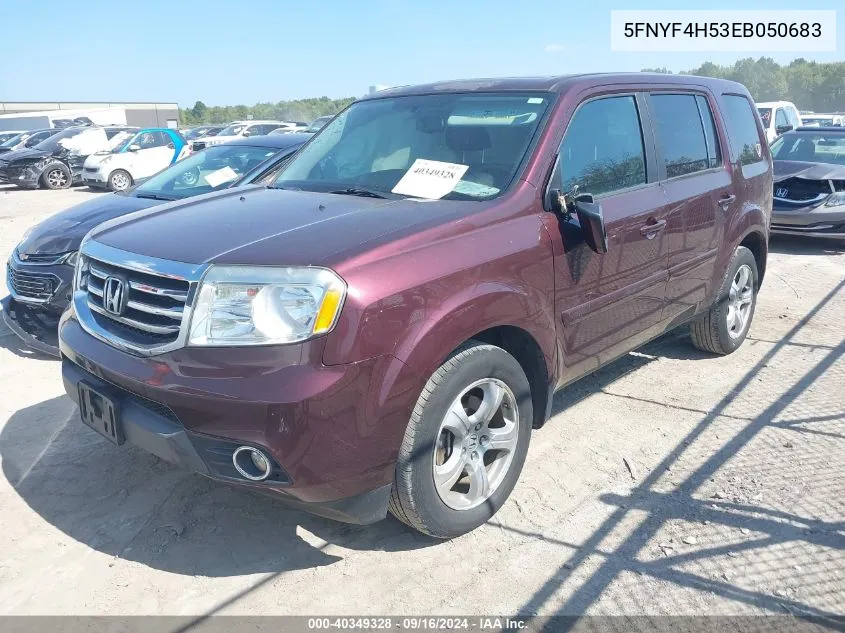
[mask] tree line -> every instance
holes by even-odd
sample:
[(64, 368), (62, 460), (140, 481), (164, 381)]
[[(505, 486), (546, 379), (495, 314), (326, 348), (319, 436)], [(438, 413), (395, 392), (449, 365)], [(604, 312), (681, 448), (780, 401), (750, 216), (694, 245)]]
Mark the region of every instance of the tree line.
[[(696, 68), (679, 73), (727, 79), (744, 84), (757, 102), (784, 100), (794, 102), (799, 109), (817, 112), (845, 112), (845, 62), (823, 63), (799, 58), (784, 67), (767, 56), (758, 59), (746, 58), (725, 66), (707, 62)], [(642, 69), (646, 72), (672, 73), (666, 68)]]
[(197, 101), (192, 108), (180, 108), (180, 119), (183, 125), (190, 125), (214, 123), (226, 123), (236, 120), (246, 120), (250, 118), (257, 120), (265, 119), (270, 120), (299, 121), (308, 123), (321, 116), (335, 114), (356, 99), (353, 97), (333, 99), (324, 96), (319, 98), (311, 98), (286, 101), (258, 103), (252, 106), (241, 105), (231, 106), (207, 106), (201, 101)]

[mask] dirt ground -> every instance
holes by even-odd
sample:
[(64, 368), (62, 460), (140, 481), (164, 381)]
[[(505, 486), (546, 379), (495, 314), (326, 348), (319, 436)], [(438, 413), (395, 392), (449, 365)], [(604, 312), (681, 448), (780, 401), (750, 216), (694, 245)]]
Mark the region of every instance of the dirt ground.
[[(553, 420), (534, 435), (523, 475), (511, 499), (488, 525), (452, 542), (437, 542), (413, 533), (392, 518), (368, 528), (339, 524), (285, 508), (276, 501), (196, 477), (131, 448), (118, 449), (83, 426), (61, 386), (58, 363), (27, 352), (7, 329), (0, 332), (0, 614), (165, 614), (193, 616), (212, 614), (734, 614), (785, 613), (826, 618), (845, 613), (845, 248), (809, 241), (775, 241), (749, 340), (735, 355), (716, 359), (695, 351), (683, 330), (664, 337), (556, 395)], [(96, 194), (84, 190), (20, 191), (0, 186), (0, 261), (5, 261), (27, 228), (49, 215)]]

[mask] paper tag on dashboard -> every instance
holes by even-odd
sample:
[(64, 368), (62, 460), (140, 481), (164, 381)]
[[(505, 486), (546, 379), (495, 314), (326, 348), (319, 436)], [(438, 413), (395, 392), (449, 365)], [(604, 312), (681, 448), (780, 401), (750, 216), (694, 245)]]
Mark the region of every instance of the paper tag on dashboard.
[(216, 187), (224, 183), (236, 180), (238, 178), (238, 174), (229, 165), (204, 176), (205, 181), (212, 187)]
[(424, 159), (417, 159), (403, 176), (392, 190), (393, 193), (430, 199), (440, 199), (452, 191), (468, 169), (468, 165), (457, 164)]

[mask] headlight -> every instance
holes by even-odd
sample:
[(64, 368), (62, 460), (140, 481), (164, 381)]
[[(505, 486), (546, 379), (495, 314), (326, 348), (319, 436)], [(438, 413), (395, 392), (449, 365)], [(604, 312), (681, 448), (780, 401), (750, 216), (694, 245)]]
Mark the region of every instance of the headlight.
[(836, 206), (845, 205), (845, 192), (838, 192), (830, 195), (823, 206)]
[(198, 291), (189, 329), (189, 344), (199, 346), (228, 346), (280, 344), (299, 342), (331, 330), (337, 320), (346, 292), (346, 286), (342, 279), (330, 270), (319, 268), (281, 268), (238, 266), (213, 266), (203, 278)]
[(72, 267), (76, 267), (77, 262), (78, 258), (78, 251), (74, 251), (65, 255), (63, 259), (62, 258), (62, 263)]

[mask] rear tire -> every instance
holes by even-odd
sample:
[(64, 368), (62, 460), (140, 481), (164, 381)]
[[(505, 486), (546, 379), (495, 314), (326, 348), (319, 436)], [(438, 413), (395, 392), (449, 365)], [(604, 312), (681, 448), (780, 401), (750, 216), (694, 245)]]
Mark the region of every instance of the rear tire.
[(441, 365), (427, 382), (412, 413), (398, 457), (389, 507), (391, 513), (401, 521), (421, 532), (437, 538), (452, 538), (467, 533), (489, 520), (505, 502), (516, 484), (524, 463), (529, 444), (533, 415), (530, 385), (519, 363), (502, 348), (470, 340)]
[(745, 247), (739, 245), (733, 256), (715, 302), (707, 313), (691, 324), (691, 336), (693, 345), (700, 350), (720, 355), (730, 354), (740, 347), (747, 336), (755, 312), (759, 283), (757, 263), (751, 251)]
[(42, 174), (40, 179), (43, 186), (48, 189), (52, 190), (65, 189), (70, 187), (71, 183), (71, 174), (69, 170), (65, 165), (59, 163), (48, 166)]
[(131, 187), (133, 182), (131, 175), (126, 170), (119, 169), (112, 172), (109, 176), (107, 185), (109, 190), (114, 191), (112, 192), (124, 191)]

